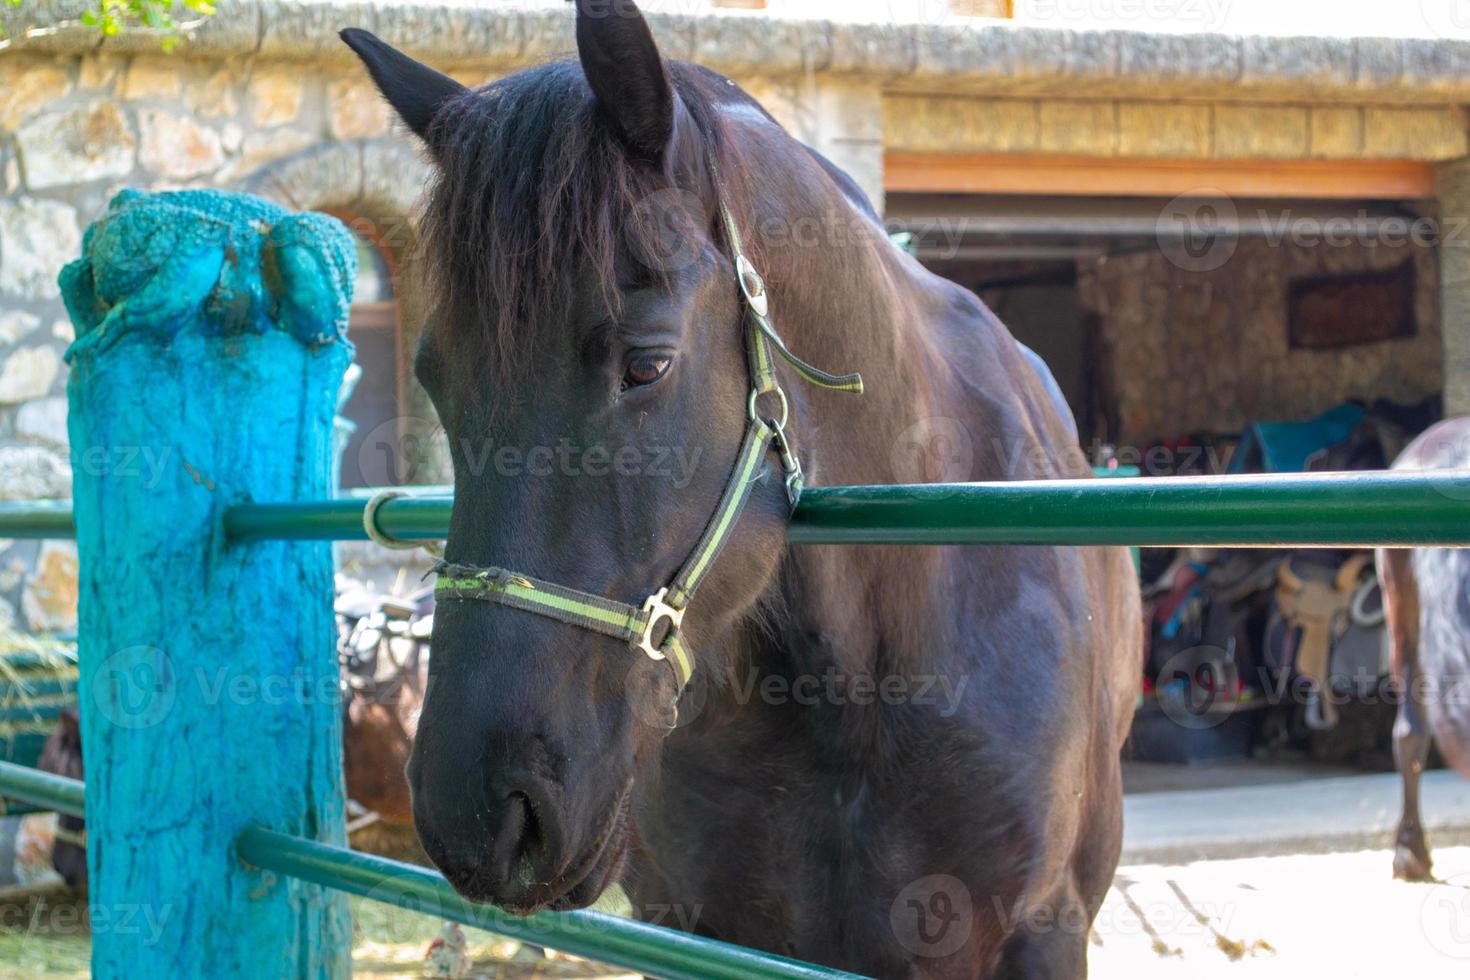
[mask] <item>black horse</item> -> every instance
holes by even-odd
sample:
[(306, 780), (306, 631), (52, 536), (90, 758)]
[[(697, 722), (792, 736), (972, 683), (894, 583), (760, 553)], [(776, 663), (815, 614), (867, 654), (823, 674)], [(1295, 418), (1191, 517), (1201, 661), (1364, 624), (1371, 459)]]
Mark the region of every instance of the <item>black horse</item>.
[[(703, 68), (664, 60), (634, 3), (582, 0), (575, 25), (579, 59), (546, 64), (472, 91), (358, 30), (343, 32), (390, 103), (426, 145), (437, 170), (424, 210), (422, 267), (432, 311), (415, 364), (450, 439), (456, 490), (445, 575), (469, 566), (485, 603), (440, 593), (428, 695), (409, 767), (417, 829), (428, 853), (462, 895), (519, 913), (584, 906), (621, 881), (640, 915), (733, 942), (881, 976), (1084, 976), (1088, 931), (1117, 864), (1121, 825), (1120, 751), (1136, 700), (1140, 625), (1136, 581), (1124, 549), (787, 547), (789, 447), (814, 483), (851, 484), (932, 480), (939, 441), (973, 480), (1087, 477), (1068, 419), (1010, 335), (974, 295), (929, 273), (890, 243), (872, 207), (848, 175), (792, 138), (734, 82)], [(666, 727), (684, 672), (555, 609), (558, 596), (603, 597), (624, 610), (676, 576), (731, 488), (751, 491), (678, 632), (694, 664), (674, 731)], [(753, 393), (754, 317), (766, 309), (799, 355), (863, 373), (866, 395), (822, 391), (781, 367), (791, 418), (751, 479), (743, 480), (742, 434), (782, 414), (776, 398)], [(647, 616), (678, 625), (652, 595)]]

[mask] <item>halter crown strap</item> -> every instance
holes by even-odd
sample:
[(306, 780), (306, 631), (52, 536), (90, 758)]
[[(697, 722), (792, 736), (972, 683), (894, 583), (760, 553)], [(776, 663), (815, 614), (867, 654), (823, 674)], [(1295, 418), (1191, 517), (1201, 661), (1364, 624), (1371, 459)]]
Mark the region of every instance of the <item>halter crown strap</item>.
[[(690, 555), (669, 585), (648, 597), (641, 608), (597, 595), (502, 569), (441, 561), (436, 564), (436, 598), (491, 602), (544, 616), (627, 642), (655, 661), (664, 660), (674, 669), (678, 687), (675, 702), (693, 674), (693, 660), (682, 638), (682, 622), (688, 604), (729, 538), (757, 480), (767, 450), (774, 442), (782, 460), (789, 500), (794, 509), (802, 487), (801, 467), (785, 429), (788, 406), (771, 358), (772, 348), (805, 380), (827, 389), (862, 393), (860, 374), (831, 375), (808, 364), (789, 351), (769, 320), (769, 299), (763, 278), (744, 253), (738, 225), (727, 205), (712, 152), (709, 162), (727, 238), (732, 251), (745, 313), (747, 358), (751, 381), (746, 431), (730, 477), (718, 505)], [(782, 413), (780, 419), (763, 418), (757, 405), (761, 395), (777, 395)], [(661, 640), (657, 639), (660, 625), (666, 627)]]

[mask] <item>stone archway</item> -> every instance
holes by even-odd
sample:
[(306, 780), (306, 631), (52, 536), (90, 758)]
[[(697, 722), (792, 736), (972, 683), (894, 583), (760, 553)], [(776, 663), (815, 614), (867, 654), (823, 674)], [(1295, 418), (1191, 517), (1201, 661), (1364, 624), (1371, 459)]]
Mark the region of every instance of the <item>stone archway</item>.
[[(235, 189), (271, 200), (291, 209), (327, 211), (367, 222), (372, 227), (356, 229), (402, 258), (412, 254), (416, 243), (416, 209), (419, 196), (431, 177), (430, 167), (406, 141), (377, 139), (325, 143), (268, 164), (236, 183)], [(402, 390), (402, 409), (411, 421), (406, 425), (414, 439), (420, 437), (427, 423), (437, 428), (437, 417), (423, 388), (410, 378)], [(423, 320), (412, 288), (400, 295), (403, 329), (402, 364), (410, 364)], [(450, 483), (451, 467), (446, 448), (433, 453), (414, 478), (414, 483)]]

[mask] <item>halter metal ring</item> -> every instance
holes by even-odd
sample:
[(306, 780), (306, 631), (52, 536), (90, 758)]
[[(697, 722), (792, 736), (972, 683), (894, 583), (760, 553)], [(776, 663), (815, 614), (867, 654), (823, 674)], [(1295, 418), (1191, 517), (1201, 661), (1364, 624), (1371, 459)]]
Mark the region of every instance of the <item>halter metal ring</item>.
[(642, 609), (647, 616), (646, 623), (635, 644), (641, 650), (652, 660), (661, 661), (666, 659), (666, 655), (654, 645), (654, 633), (659, 623), (665, 620), (669, 621), (669, 634), (681, 629), (685, 610), (674, 608), (666, 602), (669, 587), (665, 587), (646, 599)]
[[(777, 387), (772, 390), (779, 400), (781, 412), (779, 421), (775, 421), (775, 427), (778, 432), (783, 431), (789, 417), (789, 404), (783, 388)], [(757, 402), (762, 392), (752, 387), (748, 401), (748, 416), (753, 422), (757, 417)]]

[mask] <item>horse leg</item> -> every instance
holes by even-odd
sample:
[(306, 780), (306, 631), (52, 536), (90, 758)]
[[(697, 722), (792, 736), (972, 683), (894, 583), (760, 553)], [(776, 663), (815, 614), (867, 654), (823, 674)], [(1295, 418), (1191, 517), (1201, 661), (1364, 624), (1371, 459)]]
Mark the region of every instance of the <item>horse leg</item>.
[(1417, 663), (1409, 662), (1402, 674), (1404, 689), (1394, 728), (1394, 757), (1401, 776), (1403, 791), (1403, 809), (1397, 832), (1394, 865), (1394, 877), (1409, 881), (1432, 881), (1430, 856), (1421, 822), (1419, 798), (1420, 776), (1425, 766), (1431, 742), (1423, 705), (1413, 693), (1415, 681), (1419, 674)]
[(1115, 753), (1101, 763), (1105, 773), (1094, 806), (1089, 809), (1070, 873), (1055, 897), (1041, 905), (1041, 912), (1014, 924), (1014, 932), (1004, 947), (994, 980), (1083, 980), (1088, 974), (1088, 953), (1093, 923), (1112, 884), (1121, 849), (1122, 831), (1122, 798), (1121, 765)]
[(1054, 897), (1029, 911), (1005, 944), (992, 980), (1083, 980), (1087, 975), (1087, 952), (1093, 911), (1082, 897), (1075, 881), (1069, 881)]
[(1385, 550), (1379, 551), (1379, 572), (1392, 644), (1393, 671), (1400, 698), (1393, 733), (1394, 757), (1401, 777), (1403, 793), (1402, 815), (1397, 829), (1393, 867), (1395, 878), (1410, 881), (1432, 881), (1431, 860), (1421, 822), (1419, 798), (1420, 778), (1432, 743), (1424, 706), (1420, 699), (1419, 616), (1418, 594), (1408, 549)]

